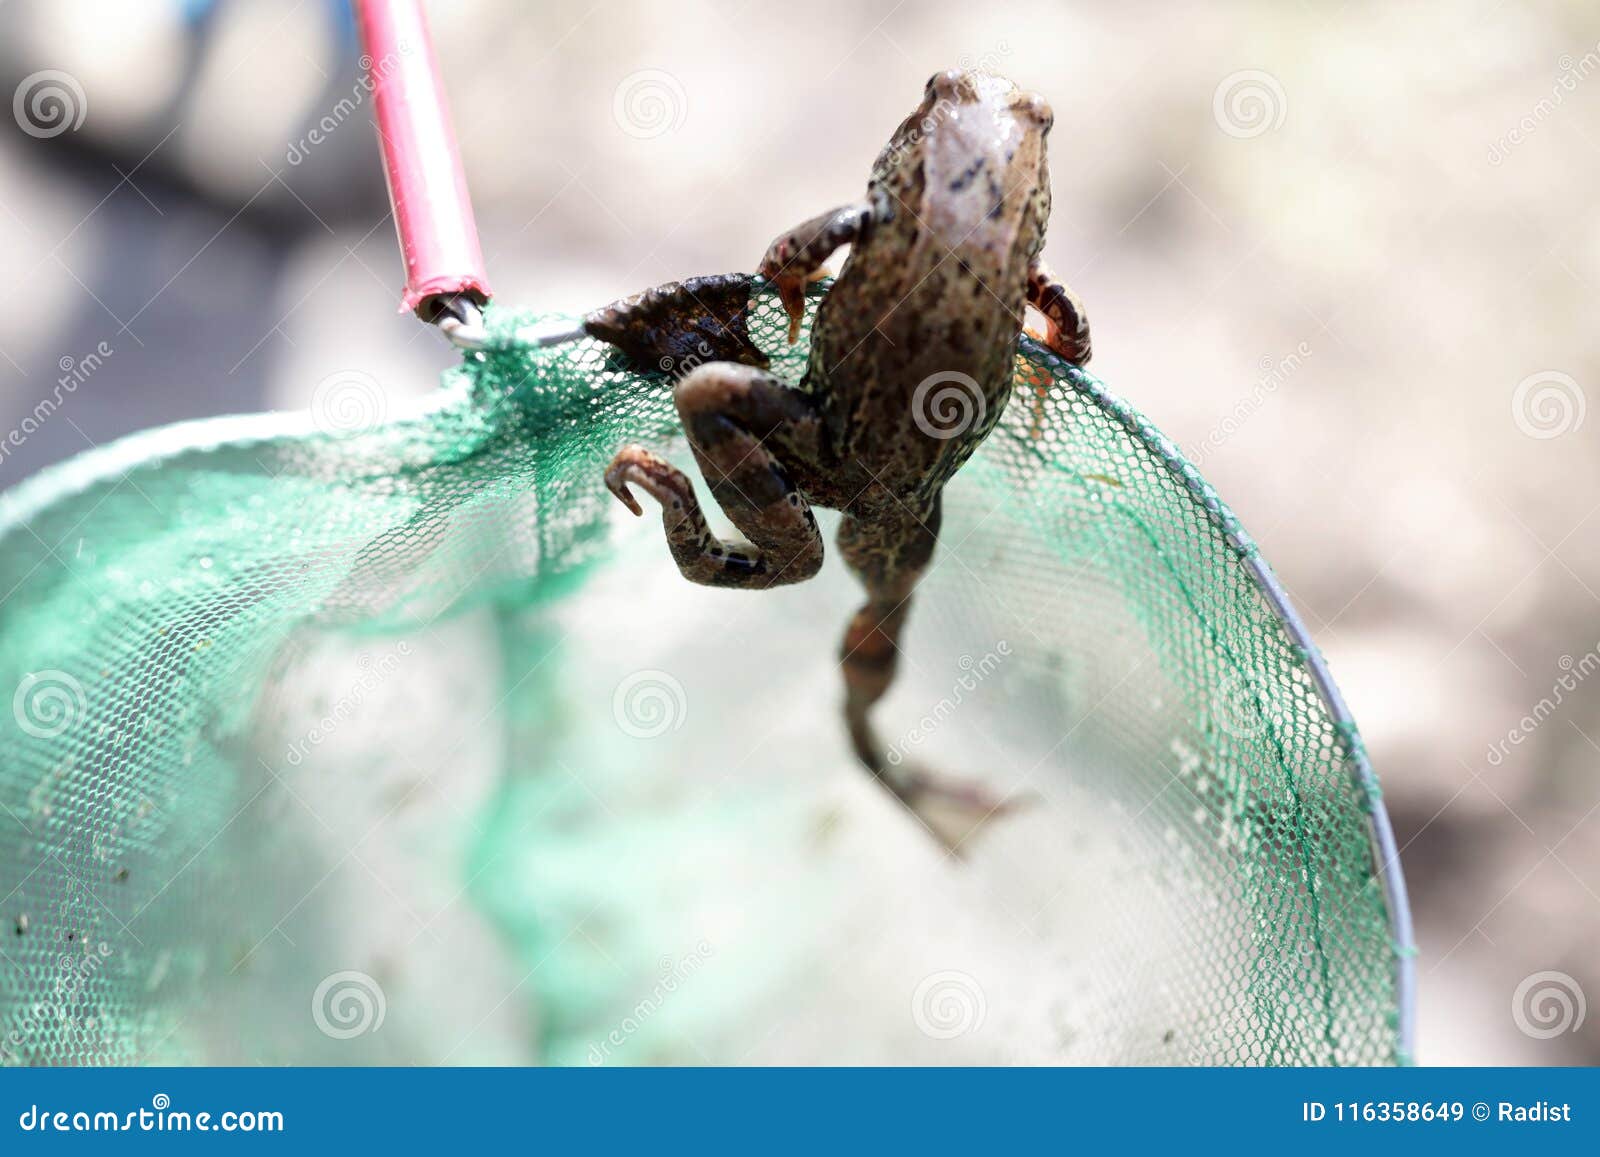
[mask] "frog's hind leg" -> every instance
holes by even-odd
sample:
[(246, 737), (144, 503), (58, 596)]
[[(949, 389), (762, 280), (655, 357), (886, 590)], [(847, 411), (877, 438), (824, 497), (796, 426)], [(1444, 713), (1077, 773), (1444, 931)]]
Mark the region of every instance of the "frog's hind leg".
[(846, 688), (845, 717), (854, 753), (865, 768), (907, 806), (952, 853), (984, 822), (1010, 805), (978, 785), (954, 781), (905, 762), (897, 749), (891, 752), (881, 741), (870, 720), (871, 709), (892, 685), (898, 665), (900, 636), (909, 614), (914, 589), (932, 557), (941, 519), (938, 499), (923, 517), (907, 512), (884, 519), (862, 520), (848, 514), (841, 523), (837, 541), (842, 556), (866, 589), (868, 599), (851, 620), (841, 647), (840, 660)]
[(643, 512), (627, 487), (637, 484), (660, 502), (669, 548), (683, 575), (692, 582), (721, 587), (764, 588), (803, 581), (815, 575), (823, 560), (823, 543), (812, 511), (793, 475), (809, 476), (821, 425), (811, 399), (756, 368), (729, 363), (711, 363), (694, 369), (676, 388), (675, 401), (693, 451), (716, 502), (749, 543), (724, 543), (711, 533), (688, 477), (642, 446), (628, 446), (618, 453), (605, 475), (608, 488), (637, 515)]

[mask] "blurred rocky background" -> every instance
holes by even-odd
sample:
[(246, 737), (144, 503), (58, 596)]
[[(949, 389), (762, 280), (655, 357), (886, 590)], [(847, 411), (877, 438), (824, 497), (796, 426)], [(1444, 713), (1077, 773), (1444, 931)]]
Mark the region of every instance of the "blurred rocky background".
[[(574, 311), (673, 277), (751, 267), (778, 230), (858, 193), (876, 151), (939, 67), (986, 66), (1046, 95), (1056, 109), (1050, 261), (1087, 299), (1096, 332), (1096, 371), (1185, 447), (1263, 545), (1323, 648), (1363, 729), (1399, 834), (1420, 940), (1421, 1061), (1440, 1063), (1600, 1063), (1600, 883), (1600, 415), (1586, 415), (1600, 376), (1600, 15), (1590, 3), (1235, 4), (689, 0), (668, 4), (443, 0), (430, 7), (495, 289), (508, 303)], [(10, 305), (0, 313), (0, 487), (121, 434), (186, 417), (307, 405), (319, 380), (358, 364), (395, 397), (426, 393), (453, 355), (435, 333), (395, 310), (401, 274), (348, 9), (322, 0), (8, 0), (0, 72), (14, 115), (0, 124), (0, 245)]]

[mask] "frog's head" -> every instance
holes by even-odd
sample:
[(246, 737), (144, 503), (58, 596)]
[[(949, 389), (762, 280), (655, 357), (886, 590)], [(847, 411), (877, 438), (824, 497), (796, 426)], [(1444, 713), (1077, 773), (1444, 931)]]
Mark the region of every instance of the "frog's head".
[(1048, 104), (1037, 94), (1020, 90), (1008, 79), (987, 71), (968, 69), (951, 69), (934, 74), (926, 83), (921, 111), (930, 112), (942, 105), (948, 108), (982, 105), (1027, 121), (1042, 133), (1048, 132), (1053, 120), (1053, 114)]
[(945, 141), (961, 151), (982, 150), (985, 145), (1003, 145), (1008, 164), (1037, 164), (1042, 174), (1045, 154), (1044, 139), (1053, 125), (1053, 111), (1040, 95), (1018, 89), (1011, 81), (987, 71), (972, 69), (951, 69), (934, 74), (927, 82), (921, 104), (904, 120), (881, 153), (874, 168), (874, 178), (888, 180), (896, 171), (918, 167), (930, 151)]

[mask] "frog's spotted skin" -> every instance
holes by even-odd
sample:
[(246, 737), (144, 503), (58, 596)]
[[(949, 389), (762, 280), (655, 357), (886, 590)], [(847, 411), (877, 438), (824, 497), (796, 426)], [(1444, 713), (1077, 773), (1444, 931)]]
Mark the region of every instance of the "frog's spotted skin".
[[(750, 542), (724, 544), (711, 535), (688, 481), (678, 470), (639, 446), (622, 449), (607, 472), (607, 485), (636, 513), (642, 513), (627, 486), (637, 484), (661, 502), (668, 545), (685, 578), (710, 585), (762, 588), (808, 579), (821, 567), (823, 548), (810, 505), (842, 511), (837, 546), (868, 595), (847, 628), (841, 652), (847, 725), (858, 759), (953, 848), (1002, 803), (981, 789), (889, 763), (868, 716), (893, 680), (911, 596), (937, 545), (942, 488), (997, 423), (1009, 397), (1025, 302), (1035, 305), (1048, 321), (1047, 342), (1064, 357), (1081, 365), (1090, 355), (1089, 329), (1079, 300), (1038, 262), (1050, 206), (1045, 140), (1054, 118), (1044, 100), (987, 74), (951, 70), (930, 79), (920, 106), (904, 121), (880, 156), (864, 199), (813, 218), (772, 242), (760, 268), (774, 282), (798, 332), (805, 284), (840, 246), (851, 245), (851, 255), (818, 310), (806, 374), (794, 388), (756, 367), (716, 361), (697, 367), (679, 383), (674, 397), (693, 451), (719, 505)], [(960, 817), (950, 824), (935, 819), (951, 804)]]

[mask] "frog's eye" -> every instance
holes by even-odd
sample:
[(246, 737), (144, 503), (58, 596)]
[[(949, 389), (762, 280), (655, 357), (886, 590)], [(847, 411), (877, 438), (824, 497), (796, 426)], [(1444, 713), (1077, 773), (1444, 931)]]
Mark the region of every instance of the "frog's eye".
[(1048, 133), (1053, 125), (1054, 117), (1052, 108), (1044, 98), (1034, 93), (1023, 93), (1012, 100), (1012, 107), (1017, 115), (1032, 122), (1044, 133)]
[(924, 93), (931, 97), (952, 99), (963, 94), (962, 87), (966, 74), (958, 69), (949, 69), (934, 74), (927, 83)]

